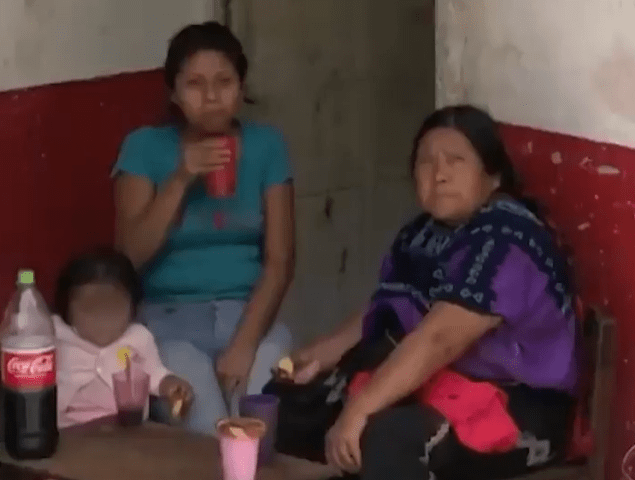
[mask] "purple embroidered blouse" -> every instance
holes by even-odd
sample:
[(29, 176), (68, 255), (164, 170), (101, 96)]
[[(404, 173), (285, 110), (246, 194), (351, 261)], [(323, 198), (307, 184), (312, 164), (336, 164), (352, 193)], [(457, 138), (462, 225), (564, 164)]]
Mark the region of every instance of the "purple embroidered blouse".
[(369, 337), (382, 328), (380, 312), (387, 307), (393, 310), (406, 333), (410, 332), (422, 321), (433, 302), (440, 300), (458, 303), (468, 308), (503, 317), (501, 325), (481, 338), (453, 367), (457, 371), (474, 378), (505, 383), (519, 383), (538, 388), (550, 388), (576, 395), (579, 377), (579, 324), (573, 309), (567, 276), (566, 260), (561, 257), (551, 236), (542, 223), (519, 202), (507, 198), (496, 200), (484, 208), (468, 223), (453, 230), (440, 225), (424, 214), (401, 230), (382, 266), (379, 284), (364, 319), (364, 336)]

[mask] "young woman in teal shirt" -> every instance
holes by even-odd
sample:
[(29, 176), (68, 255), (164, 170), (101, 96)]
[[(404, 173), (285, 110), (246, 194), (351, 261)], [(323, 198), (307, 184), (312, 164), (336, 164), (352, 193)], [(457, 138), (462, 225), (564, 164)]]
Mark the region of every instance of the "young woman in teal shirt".
[[(294, 227), (293, 188), (285, 144), (277, 131), (267, 126), (237, 120), (242, 101), (247, 62), (240, 43), (229, 29), (215, 22), (187, 26), (172, 39), (165, 64), (165, 77), (176, 119), (172, 126), (140, 128), (125, 138), (115, 169), (116, 242), (143, 274), (145, 304), (139, 317), (156, 336), (165, 365), (193, 385), (195, 400), (188, 422), (191, 429), (204, 432), (213, 432), (218, 419), (228, 414), (227, 403), (241, 393), (258, 393), (269, 378), (271, 366), (290, 349), (290, 335), (287, 328), (273, 322), (292, 278), (294, 269)], [(224, 199), (208, 196), (201, 177), (228, 161), (230, 153), (217, 135), (233, 135), (237, 140), (237, 185), (234, 197)]]

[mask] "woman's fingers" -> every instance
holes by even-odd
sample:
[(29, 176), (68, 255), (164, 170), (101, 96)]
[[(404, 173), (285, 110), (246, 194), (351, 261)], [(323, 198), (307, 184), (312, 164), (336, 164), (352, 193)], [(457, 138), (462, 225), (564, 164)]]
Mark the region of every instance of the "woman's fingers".
[(224, 384), (225, 384), (225, 391), (232, 395), (238, 386), (240, 382), (239, 378), (236, 376), (228, 376), (230, 377), (226, 377)]
[(301, 384), (307, 384), (311, 382), (318, 375), (320, 368), (320, 364), (318, 360), (313, 360), (308, 364), (302, 367), (294, 373), (293, 377), (294, 383)]
[(228, 150), (220, 150), (216, 151), (211, 151), (207, 153), (209, 154), (203, 156), (202, 163), (205, 166), (210, 166), (227, 163), (231, 160), (231, 152)]
[(350, 471), (350, 467), (351, 459), (347, 444), (341, 440), (338, 444), (336, 451), (336, 454), (338, 458), (338, 467), (345, 471)]
[(221, 387), (224, 392), (228, 392), (231, 391), (231, 387), (232, 381), (233, 376), (226, 374), (223, 369), (217, 367), (216, 372), (216, 376), (217, 380)]
[(362, 458), (361, 453), (361, 449), (358, 441), (351, 440), (347, 443), (348, 451), (349, 455), (352, 461), (351, 465), (351, 472), (357, 472), (361, 468)]
[(229, 150), (228, 143), (227, 139), (221, 138), (210, 138), (202, 140), (198, 143), (199, 146), (210, 149), (224, 149)]
[(330, 434), (327, 438), (325, 453), (327, 463), (347, 472), (352, 473), (359, 471), (361, 464), (361, 452), (358, 446), (353, 445), (353, 442), (335, 435)]
[(325, 453), (326, 459), (328, 464), (334, 466), (339, 469), (342, 469), (342, 465), (341, 467), (336, 442), (331, 438), (331, 434), (327, 439)]

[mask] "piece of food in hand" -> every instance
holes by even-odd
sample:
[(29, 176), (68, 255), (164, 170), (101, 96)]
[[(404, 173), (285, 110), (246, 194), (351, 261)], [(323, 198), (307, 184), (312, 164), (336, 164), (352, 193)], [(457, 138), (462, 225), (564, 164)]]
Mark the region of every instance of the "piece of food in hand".
[(180, 418), (184, 402), (185, 401), (181, 398), (177, 398), (173, 404), (172, 409), (172, 416), (175, 418)]
[(171, 414), (173, 418), (178, 419), (184, 418), (187, 413), (188, 407), (186, 400), (186, 392), (182, 388), (178, 388), (170, 397), (171, 409)]
[(278, 363), (278, 371), (280, 375), (288, 378), (292, 377), (294, 372), (294, 365), (292, 360), (288, 357), (283, 357)]
[(312, 362), (298, 370), (295, 374), (294, 379), (294, 383), (299, 384), (305, 384), (309, 383), (319, 374), (320, 370), (320, 364), (318, 360), (313, 360)]

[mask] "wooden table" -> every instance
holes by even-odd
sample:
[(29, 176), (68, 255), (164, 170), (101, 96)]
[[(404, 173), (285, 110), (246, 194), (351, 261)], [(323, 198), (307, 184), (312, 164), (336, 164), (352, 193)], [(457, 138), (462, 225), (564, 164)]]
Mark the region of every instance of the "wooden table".
[[(135, 428), (124, 428), (101, 423), (86, 427), (61, 431), (58, 451), (53, 458), (34, 462), (20, 462), (19, 465), (45, 470), (53, 474), (76, 480), (222, 480), (218, 443), (214, 437), (191, 434), (179, 428), (150, 424)], [(324, 480), (335, 473), (326, 466), (279, 455), (272, 465), (261, 469), (256, 480)], [(0, 452), (0, 462), (12, 462), (4, 452)]]

